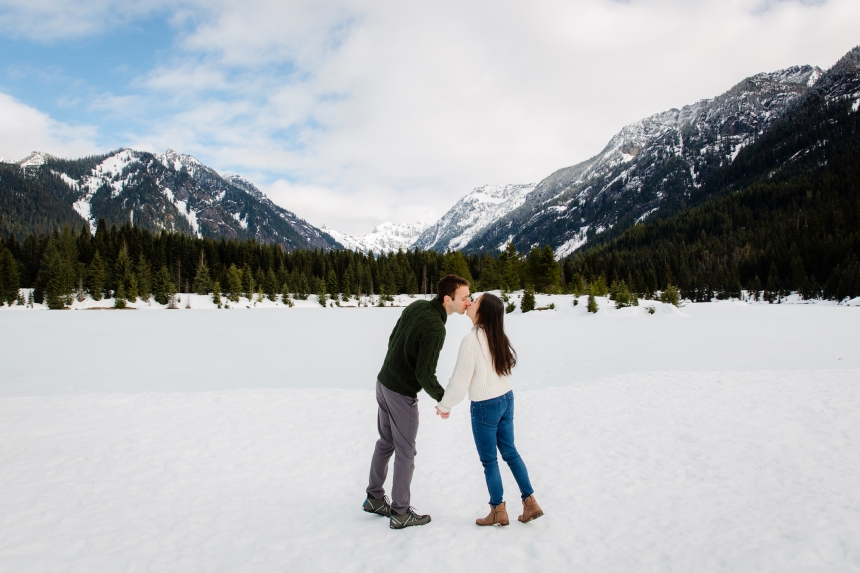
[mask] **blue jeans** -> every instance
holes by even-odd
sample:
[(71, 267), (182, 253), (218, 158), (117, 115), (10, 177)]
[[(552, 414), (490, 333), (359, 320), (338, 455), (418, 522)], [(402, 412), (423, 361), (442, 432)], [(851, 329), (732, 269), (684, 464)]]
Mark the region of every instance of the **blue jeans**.
[(471, 402), (471, 418), (473, 434), (480, 459), (484, 468), (485, 477), (490, 496), (490, 504), (495, 506), (503, 502), (503, 487), (497, 459), (497, 448), (508, 465), (519, 487), (523, 500), (533, 493), (526, 467), (514, 444), (514, 400), (513, 391), (502, 396), (484, 401)]

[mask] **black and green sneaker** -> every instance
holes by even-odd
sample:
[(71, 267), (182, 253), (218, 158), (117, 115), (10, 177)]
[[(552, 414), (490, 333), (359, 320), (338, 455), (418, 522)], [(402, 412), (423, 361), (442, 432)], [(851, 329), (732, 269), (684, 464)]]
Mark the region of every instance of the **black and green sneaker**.
[(409, 507), (407, 511), (402, 515), (391, 513), (390, 520), (390, 529), (401, 529), (412, 526), (420, 526), (428, 523), (432, 520), (429, 515), (418, 515), (412, 507)]
[(368, 497), (363, 504), (362, 508), (365, 512), (377, 514), (386, 517), (390, 517), (392, 513), (389, 499), (385, 495), (382, 499), (375, 499)]

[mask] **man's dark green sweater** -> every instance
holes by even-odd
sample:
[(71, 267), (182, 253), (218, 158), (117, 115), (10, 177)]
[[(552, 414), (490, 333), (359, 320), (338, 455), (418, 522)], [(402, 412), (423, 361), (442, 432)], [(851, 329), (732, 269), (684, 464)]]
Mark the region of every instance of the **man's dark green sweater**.
[(387, 353), (378, 379), (386, 388), (403, 395), (415, 398), (422, 387), (429, 396), (437, 401), (442, 399), (444, 392), (435, 375), (438, 358), (445, 340), (447, 313), (444, 307), (436, 298), (431, 301), (420, 300), (411, 304), (403, 311), (390, 336)]

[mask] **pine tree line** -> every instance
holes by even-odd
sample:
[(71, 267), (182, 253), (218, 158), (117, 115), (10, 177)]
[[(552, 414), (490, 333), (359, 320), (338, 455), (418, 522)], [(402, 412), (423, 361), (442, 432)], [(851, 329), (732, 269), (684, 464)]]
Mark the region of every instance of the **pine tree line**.
[(67, 226), (50, 233), (26, 235), (20, 243), (11, 233), (0, 247), (0, 286), (4, 300), (15, 301), (19, 287), (34, 288), (34, 303), (46, 302), (50, 308), (63, 308), (87, 294), (98, 300), (115, 297), (130, 301), (153, 298), (157, 303), (168, 304), (176, 293), (216, 293), (236, 302), (240, 296), (262, 295), (274, 300), (285, 292), (300, 300), (310, 295), (342, 297), (373, 295), (388, 301), (395, 294), (432, 294), (439, 279), (448, 273), (462, 276), (473, 282), (473, 290), (503, 289), (508, 291), (530, 286), (541, 292), (562, 292), (564, 288), (560, 266), (551, 247), (535, 248), (523, 257), (511, 244), (500, 254), (423, 251), (416, 250), (374, 255), (350, 251), (297, 250), (289, 252), (279, 245), (222, 239), (202, 238), (166, 231), (156, 233), (128, 224), (118, 227), (100, 221), (94, 236), (85, 225), (76, 230)]

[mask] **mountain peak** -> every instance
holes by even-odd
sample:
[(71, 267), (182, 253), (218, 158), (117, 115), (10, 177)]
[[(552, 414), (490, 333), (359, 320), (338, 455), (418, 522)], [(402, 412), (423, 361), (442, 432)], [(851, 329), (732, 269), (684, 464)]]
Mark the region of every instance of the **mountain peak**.
[(54, 156), (44, 152), (38, 151), (33, 151), (25, 158), (16, 162), (17, 165), (23, 168), (40, 166), (45, 164), (50, 159), (54, 159)]
[(355, 237), (330, 228), (326, 225), (322, 225), (322, 230), (328, 234), (347, 249), (364, 252), (372, 251), (376, 253), (396, 251), (402, 249), (407, 250), (428, 226), (423, 222), (402, 224), (386, 221), (374, 227), (372, 232), (362, 237)]

